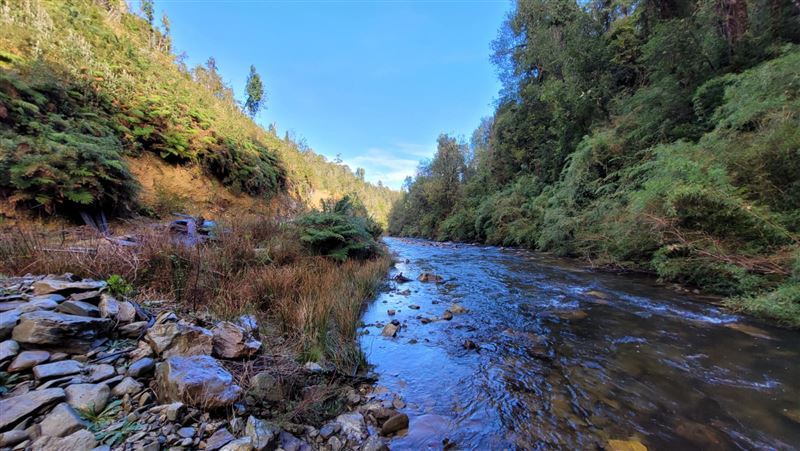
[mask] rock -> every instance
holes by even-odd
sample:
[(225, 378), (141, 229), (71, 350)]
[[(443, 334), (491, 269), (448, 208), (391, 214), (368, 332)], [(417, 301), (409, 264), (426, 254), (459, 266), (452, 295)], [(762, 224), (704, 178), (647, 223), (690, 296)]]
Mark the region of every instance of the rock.
[(67, 403), (77, 410), (90, 411), (97, 413), (101, 412), (105, 407), (110, 395), (110, 390), (107, 384), (74, 384), (69, 386), (65, 390)]
[(342, 426), (338, 423), (334, 422), (330, 422), (321, 427), (318, 434), (325, 439), (327, 439), (340, 431)]
[(335, 436), (332, 436), (328, 441), (328, 446), (330, 447), (331, 451), (340, 451), (343, 447), (344, 446), (339, 438)]
[(408, 307), (411, 309), (415, 310), (419, 310), (420, 308), (420, 306), (415, 304), (410, 304)]
[(0, 430), (6, 429), (9, 426), (13, 425), (50, 404), (64, 400), (66, 396), (64, 390), (60, 388), (49, 388), (40, 390), (30, 391), (23, 394), (0, 400), (0, 426)]
[(399, 397), (395, 397), (392, 401), (392, 407), (396, 409), (403, 409), (406, 405), (404, 401), (400, 398)]
[(390, 323), (385, 326), (384, 327), (381, 333), (384, 336), (388, 337), (392, 337), (396, 336), (397, 331), (399, 327), (399, 326)]
[(149, 343), (143, 340), (137, 341), (137, 347), (132, 351), (128, 353), (128, 359), (133, 362), (137, 361), (141, 359), (150, 357), (154, 356), (153, 350)]
[(463, 348), (469, 350), (473, 350), (478, 349), (478, 345), (470, 339), (466, 339), (462, 344)]
[(53, 310), (57, 308), (60, 301), (50, 298), (54, 296), (59, 297), (63, 301), (64, 297), (57, 295), (47, 295), (49, 296), (37, 297), (30, 301), (24, 306), (18, 309), (21, 313), (25, 313), (34, 311), (39, 310)]
[(41, 295), (55, 293), (63, 295), (69, 293), (86, 291), (101, 290), (105, 288), (107, 284), (103, 281), (97, 281), (87, 280), (76, 282), (58, 279), (44, 279), (33, 284), (33, 292), (37, 295)]
[(16, 356), (7, 369), (9, 373), (24, 371), (34, 367), (35, 366), (45, 362), (50, 358), (50, 353), (46, 351), (23, 351)]
[(255, 336), (258, 334), (258, 325), (256, 319), (253, 315), (241, 315), (238, 321), (239, 325), (244, 329), (245, 333)]
[(230, 442), (234, 440), (234, 436), (225, 428), (219, 429), (206, 440), (206, 451), (214, 451), (222, 447)]
[(247, 337), (244, 329), (236, 324), (227, 321), (219, 323), (212, 331), (213, 335), (213, 353), (218, 357), (230, 359), (237, 359), (254, 355), (261, 347), (261, 342)]
[(12, 340), (6, 340), (1, 342), (0, 343), (0, 363), (1, 363), (17, 355), (19, 351), (19, 345), (16, 341)]
[(166, 417), (169, 421), (175, 421), (182, 417), (186, 410), (185, 405), (181, 402), (174, 402), (166, 406), (164, 410)]
[(273, 441), (280, 431), (280, 428), (269, 422), (249, 416), (245, 428), (245, 433), (251, 440), (251, 444), (256, 451), (260, 451), (266, 449)]
[(393, 280), (399, 283), (406, 283), (411, 281), (412, 279), (409, 278), (403, 275), (402, 271), (401, 273), (400, 273), (393, 277)]
[(449, 321), (452, 320), (453, 316), (453, 313), (449, 310), (445, 310), (442, 315), (442, 319), (445, 320)]
[(120, 311), (120, 303), (112, 296), (107, 294), (103, 294), (100, 301), (98, 305), (99, 311), (100, 316), (104, 318), (110, 318), (115, 319), (118, 315)]
[(254, 449), (250, 437), (244, 437), (230, 442), (221, 448), (220, 451), (250, 451)]
[(97, 445), (97, 441), (94, 434), (85, 429), (83, 429), (63, 438), (44, 436), (39, 438), (32, 444), (32, 449), (39, 451), (62, 451), (66, 450), (75, 451), (88, 451), (94, 449)]
[(408, 414), (400, 413), (389, 418), (382, 426), (380, 431), (381, 435), (387, 436), (408, 428), (409, 424)]
[(80, 373), (83, 369), (83, 364), (74, 360), (65, 360), (61, 361), (38, 365), (33, 368), (33, 373), (36, 379), (40, 380), (76, 374)]
[(284, 391), (283, 386), (277, 378), (266, 372), (260, 372), (251, 378), (251, 386), (249, 392), (257, 398), (272, 402), (281, 401), (284, 397)]
[(363, 415), (358, 412), (348, 412), (350, 413), (345, 413), (338, 416), (335, 421), (341, 425), (341, 434), (345, 436), (349, 440), (359, 442), (366, 436), (367, 432), (366, 424)]
[(20, 343), (48, 346), (79, 353), (88, 351), (92, 341), (100, 335), (106, 333), (112, 325), (111, 320), (86, 317), (48, 311), (37, 311), (21, 315), (19, 324), (13, 330), (12, 336)]
[(724, 327), (738, 331), (756, 338), (771, 340), (774, 338), (768, 334), (769, 333), (759, 328), (745, 324), (741, 323), (727, 323)]
[[(96, 304), (102, 293), (101, 291), (87, 291), (85, 292), (80, 292), (74, 293), (70, 296), (70, 300), (86, 302)], [(49, 295), (52, 296), (60, 296), (58, 295)], [(63, 296), (62, 299), (63, 302)]]
[(186, 438), (193, 438), (196, 432), (195, 428), (191, 427), (184, 427), (179, 429), (178, 428), (177, 435), (185, 439)]
[(117, 315), (117, 320), (121, 323), (128, 323), (132, 321), (136, 318), (136, 308), (131, 302), (127, 301), (119, 302), (119, 311)]
[(320, 373), (324, 371), (323, 367), (316, 362), (305, 362), (307, 363), (303, 366), (305, 370), (311, 373)]
[(453, 314), (463, 314), (468, 312), (468, 309), (467, 309), (460, 305), (456, 303), (451, 303), (451, 304), (448, 310)]
[(585, 319), (589, 315), (585, 311), (579, 310), (566, 310), (564, 311), (558, 311), (554, 312), (555, 315), (562, 319), (570, 321), (577, 321)]
[(148, 342), (156, 353), (165, 357), (180, 356), (210, 355), (213, 348), (213, 334), (206, 328), (180, 323), (171, 323), (157, 324), (150, 328), (145, 337)]
[(443, 278), (437, 275), (430, 273), (424, 272), (417, 278), (421, 282), (430, 282), (439, 283), (443, 282)]
[(10, 448), (29, 439), (29, 433), (23, 430), (10, 430), (0, 434), (0, 448)]
[(140, 337), (145, 330), (147, 330), (147, 321), (140, 321), (138, 322), (134, 322), (127, 324), (121, 325), (117, 330), (120, 335), (124, 337), (129, 337), (136, 338)]
[(59, 306), (55, 309), (60, 312), (75, 315), (89, 317), (100, 317), (100, 310), (93, 305), (86, 302), (79, 301), (68, 300), (58, 305)]
[(188, 357), (174, 356), (157, 365), (156, 370), (156, 376), (161, 399), (171, 401), (181, 401), (200, 408), (214, 408), (230, 406), (240, 397), (242, 391), (240, 387), (234, 384), (232, 375), (221, 366), (216, 360), (208, 356), (192, 356)]
[(281, 431), (279, 435), (280, 448), (286, 451), (302, 451), (311, 450), (310, 446), (307, 443), (290, 433), (285, 431)]
[(81, 429), (88, 428), (89, 424), (83, 420), (73, 408), (68, 403), (61, 403), (54, 408), (44, 419), (40, 424), (41, 435), (56, 437), (63, 437), (71, 434)]
[(140, 383), (134, 379), (130, 377), (126, 377), (116, 385), (112, 390), (112, 394), (117, 397), (122, 397), (127, 394), (129, 395), (133, 395), (141, 391), (144, 386)]
[(423, 317), (419, 317), (420, 321), (424, 326), (424, 324), (428, 324), (432, 322), (433, 321), (431, 318)]
[(116, 370), (113, 365), (107, 364), (95, 364), (89, 366), (89, 375), (86, 381), (93, 383), (97, 383), (108, 379), (116, 375)]
[(640, 442), (635, 440), (613, 440), (608, 440), (608, 449), (611, 451), (647, 451), (647, 447)]
[(610, 297), (611, 296), (606, 293), (595, 290), (591, 290), (585, 293), (587, 294), (587, 295), (592, 297), (601, 299), (606, 300), (610, 298)]
[(396, 313), (397, 312), (393, 309), (389, 309), (388, 311), (387, 309), (387, 314), (390, 316), (394, 316)]
[(0, 313), (4, 312), (18, 310), (24, 306), (28, 305), (28, 302), (20, 300), (15, 301), (7, 302), (0, 302)]
[(127, 371), (127, 375), (134, 378), (142, 377), (147, 375), (152, 372), (155, 368), (155, 360), (149, 357), (145, 357), (136, 361), (129, 365)]
[(362, 444), (361, 451), (389, 451), (389, 449), (385, 443), (377, 436), (372, 435)]
[(10, 336), (17, 323), (20, 318), (20, 312), (16, 310), (13, 310), (0, 313), (0, 340), (4, 339)]

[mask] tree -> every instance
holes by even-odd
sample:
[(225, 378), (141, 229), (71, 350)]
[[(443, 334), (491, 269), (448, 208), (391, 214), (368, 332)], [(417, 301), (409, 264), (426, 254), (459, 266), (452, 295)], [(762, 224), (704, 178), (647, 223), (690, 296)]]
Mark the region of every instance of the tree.
[(356, 169), (355, 174), (358, 179), (362, 181), (366, 180), (365, 179), (365, 169), (360, 167)]
[(163, 13), (161, 20), (162, 27), (163, 33), (160, 45), (162, 51), (169, 52), (171, 51), (171, 42), (170, 31), (171, 33), (170, 23), (169, 19), (166, 13)]
[(234, 103), (234, 98), (232, 90), (224, 82), (219, 74), (215, 59), (210, 56), (204, 66), (199, 65), (193, 69), (193, 75), (196, 82), (205, 87), (218, 98), (226, 101), (233, 105)]
[(251, 65), (249, 74), (247, 78), (245, 90), (246, 99), (244, 106), (246, 112), (253, 118), (262, 109), (264, 100), (264, 91), (263, 84), (259, 75), (256, 71), (255, 67)]
[(154, 24), (154, 19), (155, 15), (154, 8), (154, 0), (141, 0), (141, 10), (150, 26), (152, 28)]

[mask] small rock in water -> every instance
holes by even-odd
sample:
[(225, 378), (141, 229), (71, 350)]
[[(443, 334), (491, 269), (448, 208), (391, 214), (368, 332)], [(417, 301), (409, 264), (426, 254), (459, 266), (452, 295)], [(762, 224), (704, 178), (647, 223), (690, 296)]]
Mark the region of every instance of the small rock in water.
[(774, 339), (767, 332), (757, 327), (741, 323), (726, 323), (725, 327), (744, 333), (753, 337), (770, 340)]
[(451, 304), (448, 310), (453, 314), (463, 314), (468, 312), (468, 309), (467, 309), (459, 304), (455, 303), (451, 303)]
[(449, 321), (452, 320), (453, 316), (453, 313), (449, 310), (445, 310), (443, 314), (442, 315), (442, 319), (445, 320)]
[(420, 308), (420, 306), (415, 304), (410, 304), (408, 307), (411, 309), (415, 310), (419, 310)]
[(392, 337), (396, 336), (398, 328), (400, 328), (396, 325), (391, 323), (384, 326), (384, 327), (381, 333), (384, 336), (388, 337)]
[(588, 317), (588, 315), (585, 311), (579, 310), (567, 310), (563, 311), (557, 311), (553, 313), (557, 316), (562, 319), (570, 321), (577, 321), (582, 320)]
[(397, 312), (393, 309), (389, 309), (388, 311), (387, 309), (387, 314), (390, 316), (394, 316), (396, 313)]
[(400, 431), (404, 429), (408, 428), (409, 422), (408, 414), (400, 413), (389, 418), (383, 425), (380, 430), (381, 435), (387, 436)]
[(443, 282), (443, 277), (439, 276), (432, 273), (423, 272), (418, 278), (418, 280), (425, 283), (430, 282), (439, 283)]
[(469, 350), (473, 350), (478, 349), (478, 345), (474, 342), (468, 339), (464, 341), (462, 345), (465, 349)]
[(647, 447), (640, 442), (635, 440), (608, 440), (608, 447), (609, 451), (647, 451)]

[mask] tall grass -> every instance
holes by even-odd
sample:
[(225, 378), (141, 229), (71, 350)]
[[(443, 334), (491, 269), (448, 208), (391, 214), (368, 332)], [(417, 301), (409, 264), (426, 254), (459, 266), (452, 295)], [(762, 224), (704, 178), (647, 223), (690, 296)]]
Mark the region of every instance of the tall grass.
[(244, 313), (255, 313), (268, 323), (274, 332), (286, 337), (285, 343), (304, 360), (327, 360), (347, 373), (364, 362), (356, 343), (356, 329), (363, 303), (372, 296), (391, 264), (389, 257), (381, 256), (367, 260), (338, 263), (306, 252), (299, 239), (299, 232), (293, 224), (253, 217), (223, 222), (224, 233), (216, 240), (191, 247), (171, 238), (165, 226), (131, 223), (122, 227), (137, 245), (122, 245), (84, 228), (47, 232), (24, 228), (18, 228), (0, 233), (0, 274), (57, 274), (68, 272), (84, 277), (104, 279), (114, 274), (120, 275), (135, 286), (140, 300), (165, 299), (173, 301), (177, 309), (192, 313), (210, 312), (219, 317), (231, 317)]

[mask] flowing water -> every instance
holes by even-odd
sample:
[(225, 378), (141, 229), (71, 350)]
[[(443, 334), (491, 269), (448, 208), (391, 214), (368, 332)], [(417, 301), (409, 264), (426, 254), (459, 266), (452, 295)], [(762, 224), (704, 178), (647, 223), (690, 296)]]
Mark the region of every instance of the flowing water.
[[(365, 312), (361, 345), (379, 377), (378, 388), (400, 396), (411, 419), (409, 431), (390, 440), (391, 449), (596, 449), (606, 447), (610, 440), (637, 441), (652, 449), (800, 449), (800, 333), (753, 323), (724, 309), (658, 285), (650, 278), (594, 272), (569, 261), (527, 251), (389, 238), (385, 241), (400, 261), (394, 270), (414, 279), (406, 283), (392, 283)], [(470, 311), (424, 324), (422, 318), (439, 319), (454, 301)], [(396, 318), (402, 325), (395, 338), (381, 336), (382, 325)], [(416, 277), (425, 271), (443, 276), (443, 283), (422, 283)], [(475, 343), (479, 349), (465, 349), (467, 339)], [(397, 310), (396, 316), (388, 316), (387, 309)]]

